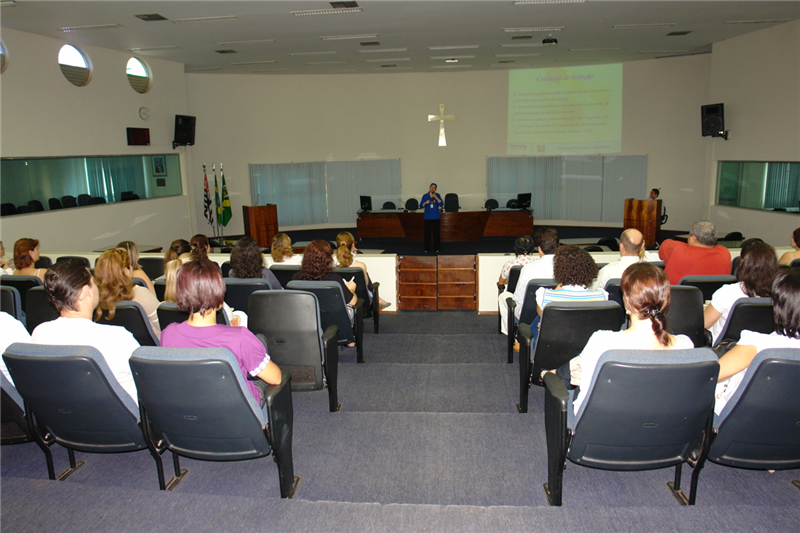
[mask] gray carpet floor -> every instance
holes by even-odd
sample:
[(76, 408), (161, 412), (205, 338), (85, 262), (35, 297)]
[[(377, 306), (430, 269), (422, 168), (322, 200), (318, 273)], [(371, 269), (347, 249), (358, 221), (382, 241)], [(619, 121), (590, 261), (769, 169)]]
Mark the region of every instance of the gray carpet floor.
[[(531, 388), (528, 414), (516, 413), (518, 366), (505, 364), (505, 337), (496, 333), (496, 317), (465, 312), (403, 313), (382, 316), (381, 335), (365, 334), (365, 364), (355, 363), (355, 349), (341, 350), (339, 399), (343, 406), (340, 413), (327, 412), (327, 391), (295, 392), (294, 468), (301, 481), (293, 500), (279, 500), (276, 467), (271, 459), (226, 463), (181, 460), (190, 473), (172, 493), (158, 492), (154, 464), (148, 453), (76, 455), (88, 462), (65, 482), (48, 481), (42, 452), (33, 444), (6, 446), (1, 449), (2, 531), (531, 531), (797, 531), (800, 520), (800, 492), (790, 481), (800, 477), (800, 471), (766, 472), (737, 470), (709, 464), (701, 475), (696, 507), (680, 508), (664, 484), (672, 478), (672, 469), (641, 472), (607, 472), (568, 464), (564, 479), (564, 508), (548, 508), (541, 485), (547, 477), (542, 388)], [(63, 469), (68, 464), (64, 449), (56, 449), (56, 468)]]

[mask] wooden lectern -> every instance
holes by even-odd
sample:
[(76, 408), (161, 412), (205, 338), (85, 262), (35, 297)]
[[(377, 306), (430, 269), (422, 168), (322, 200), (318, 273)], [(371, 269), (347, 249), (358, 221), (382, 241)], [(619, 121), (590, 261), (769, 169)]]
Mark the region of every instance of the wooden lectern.
[(638, 200), (630, 198), (625, 200), (624, 215), (624, 229), (634, 228), (642, 232), (646, 245), (653, 245), (660, 237), (661, 216), (662, 200)]
[(243, 214), (245, 230), (245, 234), (251, 237), (257, 242), (260, 247), (267, 247), (271, 246), (273, 237), (279, 232), (277, 212), (277, 206), (273, 204), (264, 206), (243, 206)]

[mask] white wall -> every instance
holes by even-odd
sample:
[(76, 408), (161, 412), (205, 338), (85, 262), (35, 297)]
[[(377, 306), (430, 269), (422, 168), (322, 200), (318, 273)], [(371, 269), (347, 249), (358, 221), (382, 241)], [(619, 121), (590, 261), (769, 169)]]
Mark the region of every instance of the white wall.
[(788, 243), (792, 231), (800, 225), (800, 218), (796, 214), (774, 213), (755, 210), (713, 205), (717, 163), (721, 160), (767, 161), (800, 161), (800, 21), (795, 21), (714, 44), (712, 58), (712, 81), (708, 104), (725, 103), (725, 128), (730, 131), (729, 140), (714, 139), (710, 159), (708, 180), (711, 185), (709, 200), (709, 217), (717, 225), (718, 233), (741, 231), (748, 237), (760, 237), (774, 246), (782, 246)]
[[(477, 72), (280, 76), (190, 74), (186, 76), (189, 107), (197, 117), (196, 145), (188, 150), (197, 228), (207, 228), (202, 217), (202, 163), (223, 162), (234, 215), (225, 233), (243, 233), (241, 205), (251, 205), (247, 163), (276, 163), (373, 158), (401, 158), (403, 199), (423, 194), (433, 180), (443, 192), (458, 192), (462, 209), (481, 208), (486, 198), (486, 156), (506, 156), (508, 72)], [(699, 136), (699, 108), (708, 94), (710, 57), (696, 57), (640, 61), (624, 65), (623, 122), (623, 155), (648, 154), (650, 187), (663, 187), (662, 197), (670, 210), (670, 227), (682, 228), (705, 213), (706, 147)], [(456, 122), (446, 122), (447, 147), (437, 147), (438, 123), (428, 123), (427, 114), (437, 114), (442, 102), (446, 113), (456, 115)]]
[[(136, 93), (129, 84), (124, 70), (130, 54), (95, 47), (78, 45), (91, 60), (94, 75), (87, 87), (77, 87), (69, 83), (61, 73), (57, 60), (60, 47), (68, 42), (3, 28), (2, 38), (9, 52), (8, 68), (0, 77), (2, 127), (0, 131), (0, 154), (4, 157), (164, 154), (173, 153), (172, 145), (174, 114), (187, 114), (186, 91), (182, 64), (146, 58), (153, 74), (153, 88), (145, 94)], [(43, 253), (52, 250), (90, 251), (96, 248), (113, 245), (122, 240), (132, 240), (147, 244), (166, 246), (175, 238), (189, 238), (191, 234), (187, 195), (174, 197), (2, 218), (0, 236), (7, 247), (22, 236), (40, 239)], [(149, 127), (151, 135), (151, 147), (128, 147), (126, 135), (126, 127)], [(148, 106), (152, 117), (146, 123), (138, 118), (139, 106)]]

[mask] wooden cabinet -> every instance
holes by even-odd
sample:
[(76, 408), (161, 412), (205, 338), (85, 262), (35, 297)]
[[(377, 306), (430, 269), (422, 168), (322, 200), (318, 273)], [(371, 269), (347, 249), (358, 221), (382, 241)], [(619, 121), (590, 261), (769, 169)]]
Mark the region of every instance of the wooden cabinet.
[(476, 256), (397, 256), (398, 310), (477, 309), (476, 286)]

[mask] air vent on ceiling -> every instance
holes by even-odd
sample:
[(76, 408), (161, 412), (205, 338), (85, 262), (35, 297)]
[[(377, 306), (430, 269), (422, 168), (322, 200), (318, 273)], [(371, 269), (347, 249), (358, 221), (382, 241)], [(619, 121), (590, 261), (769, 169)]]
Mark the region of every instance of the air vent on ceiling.
[(771, 24), (788, 22), (791, 19), (772, 19), (770, 20), (754, 20), (732, 21), (727, 21), (722, 24), (728, 25), (748, 25), (767, 24)]
[(359, 7), (356, 1), (338, 1), (334, 2), (330, 2), (331, 6), (335, 9), (352, 8), (357, 8)]
[(363, 46), (379, 46), (381, 42), (377, 41), (367, 41), (365, 42), (360, 42), (360, 45)]
[(231, 49), (224, 49), (220, 50), (215, 50), (216, 53), (223, 54), (228, 54), (239, 53), (235, 50)]
[(388, 64), (384, 65), (381, 65), (381, 68), (395, 68), (398, 66), (395, 64)]
[(667, 34), (667, 36), (683, 36), (692, 33), (692, 31), (691, 30), (688, 30), (684, 31), (674, 31)]
[(514, 36), (513, 35), (512, 40), (531, 40), (533, 36), (531, 35), (520, 35), (518, 36)]
[(169, 20), (166, 18), (159, 14), (153, 13), (155, 14), (144, 14), (136, 15), (134, 16), (142, 20), (148, 22)]
[(502, 60), (498, 62), (504, 64), (510, 63), (514, 63), (516, 61), (512, 60)]

